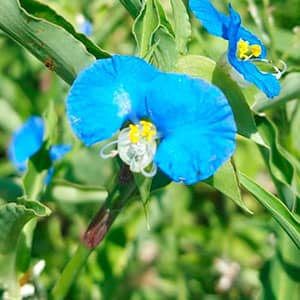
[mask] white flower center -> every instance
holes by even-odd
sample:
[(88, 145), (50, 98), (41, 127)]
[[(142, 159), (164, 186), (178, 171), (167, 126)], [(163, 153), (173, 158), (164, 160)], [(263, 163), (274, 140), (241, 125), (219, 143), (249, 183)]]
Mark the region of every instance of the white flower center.
[[(152, 165), (152, 170), (148, 172), (145, 170), (152, 162), (157, 149), (157, 145), (155, 140), (157, 132), (155, 126), (151, 122), (145, 121), (140, 121), (139, 123), (134, 125), (132, 124), (128, 127), (121, 130), (117, 140), (110, 143), (106, 145), (101, 149), (100, 153), (101, 157), (106, 158), (113, 157), (119, 155), (122, 161), (127, 164), (132, 172), (142, 173), (144, 176), (151, 177), (155, 175), (157, 170), (156, 165)], [(107, 155), (105, 152), (106, 149), (115, 144), (117, 144), (117, 150), (111, 150)]]

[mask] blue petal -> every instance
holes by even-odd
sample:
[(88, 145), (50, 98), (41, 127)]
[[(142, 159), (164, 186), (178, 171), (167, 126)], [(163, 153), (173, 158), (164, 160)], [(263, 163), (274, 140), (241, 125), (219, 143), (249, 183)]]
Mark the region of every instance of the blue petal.
[(152, 80), (160, 72), (140, 58), (128, 56), (116, 56), (111, 58), (99, 60), (80, 73), (73, 84), (69, 95), (67, 99), (67, 112), (72, 128), (78, 137), (87, 145), (91, 145), (97, 142), (111, 137), (122, 125), (128, 119), (135, 121), (145, 116), (145, 97), (144, 84)]
[(229, 45), (230, 48), (230, 43), (232, 43), (234, 38), (235, 43), (237, 46), (237, 42), (241, 39), (248, 42), (251, 45), (259, 45), (261, 48), (261, 53), (259, 57), (260, 58), (265, 58), (266, 56), (266, 49), (264, 45), (260, 40), (260, 39), (243, 27), (241, 25), (241, 18), (239, 14), (232, 8), (231, 4), (228, 5), (229, 9), (230, 17), (228, 33)]
[(222, 92), (216, 87), (200, 79), (193, 79), (185, 75), (177, 74), (162, 74), (153, 81), (153, 87), (147, 97), (147, 106), (149, 116), (162, 136), (154, 161), (160, 169), (175, 181), (182, 181), (187, 184), (191, 184), (204, 179), (214, 174), (219, 167), (232, 155), (235, 149), (235, 142), (236, 128), (234, 119), (231, 108)]
[(237, 43), (239, 39), (238, 33), (240, 29), (240, 17), (230, 6), (231, 23), (229, 33), (229, 44), (228, 59), (231, 64), (237, 71), (243, 75), (244, 79), (254, 84), (261, 90), (270, 98), (272, 98), (280, 93), (280, 84), (277, 78), (272, 74), (265, 73), (260, 71), (251, 61), (239, 60), (236, 55), (237, 49)]
[(229, 24), (229, 17), (220, 12), (207, 0), (190, 0), (189, 3), (190, 8), (196, 16), (201, 22), (203, 26), (207, 29), (208, 32), (214, 35), (227, 39), (227, 32)]
[(44, 123), (42, 119), (38, 116), (34, 116), (30, 118), (13, 134), (11, 142), (9, 146), (8, 152), (9, 158), (19, 172), (25, 171), (26, 167), (26, 162), (33, 154), (39, 150), (41, 146), (43, 141), (44, 129)]
[[(221, 37), (225, 39), (229, 39), (228, 35), (229, 27), (231, 26), (230, 21), (230, 17), (220, 12), (207, 0), (190, 0), (189, 4), (191, 9), (199, 20), (200, 20), (202, 24), (207, 30), (209, 32), (214, 35)], [(239, 28), (237, 32), (237, 38), (236, 36), (237, 42), (240, 38), (249, 42), (250, 45), (255, 44), (260, 46), (262, 51), (259, 57), (264, 59), (266, 56), (266, 49), (263, 44), (259, 39), (259, 38), (243, 27), (240, 26), (241, 20), (238, 14), (239, 22)], [(233, 9), (229, 3), (229, 10)]]
[(267, 54), (267, 53), (266, 49), (264, 45), (260, 40), (260, 39), (253, 34), (249, 31), (243, 27), (239, 27), (237, 41), (239, 41), (239, 39), (243, 39), (244, 41), (248, 41), (250, 45), (259, 45), (261, 48), (261, 53), (259, 57), (260, 58), (265, 58)]
[(51, 147), (50, 150), (50, 157), (53, 162), (54, 162), (60, 159), (67, 153), (72, 149), (71, 145), (67, 145), (68, 144), (64, 145), (56, 145)]

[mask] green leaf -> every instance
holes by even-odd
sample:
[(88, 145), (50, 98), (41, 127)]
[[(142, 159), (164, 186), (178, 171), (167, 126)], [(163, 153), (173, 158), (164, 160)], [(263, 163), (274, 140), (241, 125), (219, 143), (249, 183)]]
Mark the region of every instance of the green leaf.
[(0, 253), (5, 254), (13, 251), (16, 247), (17, 242), (22, 229), (25, 224), (30, 220), (37, 217), (44, 217), (50, 215), (51, 211), (45, 206), (38, 202), (32, 201), (24, 201), (23, 204), (10, 203), (0, 206), (0, 229), (1, 227), (0, 236)]
[(8, 202), (11, 201), (16, 201), (14, 200), (21, 196), (22, 196), (22, 188), (11, 178), (6, 178), (1, 176), (0, 179), (0, 197)]
[(164, 71), (174, 71), (178, 58), (178, 51), (177, 53), (174, 37), (167, 31), (166, 27), (161, 26), (154, 34), (153, 37), (154, 48), (150, 62), (155, 65), (160, 69)]
[(284, 79), (282, 83), (282, 89), (279, 95), (280, 96), (278, 96), (271, 100), (266, 98), (262, 96), (258, 99), (256, 104), (255, 104), (253, 109), (260, 112), (275, 108), (282, 105), (291, 100), (294, 100), (295, 98), (299, 98), (300, 92), (300, 73), (289, 73)]
[(145, 205), (150, 195), (151, 187), (153, 178), (145, 177), (144, 175), (137, 173), (133, 173), (134, 179), (140, 195), (141, 197), (141, 199), (144, 204)]
[(293, 164), (288, 160), (289, 156), (290, 156), (283, 147), (279, 144), (278, 137), (278, 133), (276, 128), (269, 119), (263, 116), (256, 116), (255, 118), (256, 122), (260, 135), (268, 146), (267, 147), (259, 146), (260, 150), (265, 161), (269, 169), (274, 182), (278, 190), (280, 197), (285, 203), (289, 209), (293, 210), (296, 204), (296, 198), (299, 197), (296, 187), (294, 184), (295, 178), (295, 172)]
[(142, 0), (120, 0), (121, 3), (127, 10), (132, 17), (135, 18), (138, 16), (142, 6)]
[(21, 299), (20, 292), (20, 286), (18, 282), (17, 273), (15, 267), (15, 252), (14, 252), (4, 255), (0, 254), (0, 288), (5, 290), (7, 293), (9, 298), (7, 299)]
[(139, 15), (134, 23), (133, 32), (139, 48), (139, 52), (141, 57), (146, 57), (150, 50), (152, 42), (152, 38), (153, 34), (158, 28), (160, 23), (159, 19), (159, 15), (154, 0), (148, 0), (145, 4)]
[(300, 291), (300, 280), (299, 276), (300, 272), (300, 251), (290, 239), (285, 232), (277, 228), (276, 232), (278, 241), (276, 254), (267, 263), (263, 268), (260, 276), (263, 286), (264, 299), (272, 299), (270, 300), (283, 299), (298, 300)]
[(216, 66), (216, 63), (212, 60), (211, 59), (204, 56), (196, 55), (185, 55), (178, 58), (176, 69), (177, 72), (189, 74), (190, 76), (197, 77), (201, 78), (208, 81), (209, 82), (211, 82), (213, 78), (213, 73)]
[(279, 198), (276, 197), (267, 191), (266, 190), (244, 174), (239, 171), (239, 176), (241, 185), (253, 195), (271, 214), (274, 218), (287, 233), (297, 246), (300, 249), (300, 223), (296, 216), (288, 210), (288, 208), (281, 202)]
[(96, 59), (87, 49), (84, 44), (64, 28), (43, 19), (31, 15), (22, 8), (17, 0), (2, 0), (0, 14), (0, 29), (2, 30), (32, 53), (36, 57), (44, 63), (49, 69), (53, 70), (68, 83), (71, 84), (79, 71), (91, 64)]
[(63, 184), (55, 184), (51, 189), (51, 199), (58, 203), (69, 204), (79, 204), (96, 203), (103, 202), (107, 196), (106, 190), (98, 187), (90, 188), (86, 186), (82, 186), (74, 184), (69, 184), (66, 182)]
[(175, 37), (175, 34), (173, 29), (167, 17), (163, 7), (160, 1), (156, 0), (153, 1), (155, 1), (155, 5), (157, 9), (160, 21), (161, 26), (165, 27), (168, 32), (174, 37)]
[(76, 32), (75, 28), (66, 20), (60, 15), (59, 15), (52, 9), (48, 6), (40, 2), (33, 0), (19, 0), (22, 8), (26, 10), (26, 12), (35, 17), (41, 19), (46, 20), (63, 28), (67, 31), (83, 44), (89, 52), (97, 58), (103, 58), (111, 56), (95, 44), (85, 35), (81, 33)]
[(247, 208), (247, 207), (243, 201), (241, 195), (238, 178), (233, 165), (231, 161), (228, 161), (211, 177), (205, 181), (205, 182), (219, 191), (231, 199), (239, 206), (245, 211), (251, 214), (253, 213)]
[(234, 81), (230, 79), (228, 75), (223, 72), (218, 65), (213, 72), (213, 78), (212, 83), (218, 86), (223, 92), (226, 96), (232, 108), (237, 126), (238, 132), (241, 135), (245, 137), (254, 139), (256, 142), (260, 143), (259, 137), (257, 135), (257, 130), (253, 115), (249, 107), (243, 94), (238, 86)]
[(31, 199), (38, 200), (39, 195), (45, 186), (45, 181), (48, 171), (51, 166), (51, 160), (49, 156), (49, 150), (47, 146), (47, 142), (44, 142), (39, 151), (34, 154), (29, 160), (27, 166), (27, 170), (23, 179), (23, 184), (24, 194), (27, 198)]
[(174, 70), (178, 57), (178, 53), (176, 49), (176, 43), (171, 31), (171, 27), (166, 17), (160, 2), (155, 0), (148, 0), (145, 4), (134, 24), (133, 32), (139, 48), (140, 50), (140, 56), (149, 61), (160, 69), (166, 71), (170, 71)]
[(191, 34), (191, 26), (186, 8), (182, 0), (171, 0), (172, 9), (174, 22), (175, 26), (175, 37), (177, 49), (181, 54), (185, 54), (187, 51), (187, 44), (190, 38)]

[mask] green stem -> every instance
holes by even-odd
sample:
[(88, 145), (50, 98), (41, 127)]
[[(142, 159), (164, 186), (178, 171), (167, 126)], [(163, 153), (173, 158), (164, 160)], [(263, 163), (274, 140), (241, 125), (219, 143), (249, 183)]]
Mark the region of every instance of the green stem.
[(88, 249), (87, 247), (80, 243), (75, 253), (72, 257), (63, 271), (63, 272), (59, 280), (55, 286), (52, 293), (53, 299), (58, 300), (64, 299), (69, 289), (79, 273), (81, 269), (87, 260), (89, 256), (92, 251), (92, 249)]
[(123, 166), (118, 177), (114, 182), (113, 186), (105, 202), (93, 219), (86, 232), (83, 239), (83, 243), (79, 244), (77, 251), (72, 257), (66, 266), (61, 276), (57, 282), (52, 292), (53, 299), (58, 300), (64, 299), (73, 283), (93, 250), (105, 237), (114, 221), (125, 206), (135, 193), (136, 187), (132, 176), (127, 167)]

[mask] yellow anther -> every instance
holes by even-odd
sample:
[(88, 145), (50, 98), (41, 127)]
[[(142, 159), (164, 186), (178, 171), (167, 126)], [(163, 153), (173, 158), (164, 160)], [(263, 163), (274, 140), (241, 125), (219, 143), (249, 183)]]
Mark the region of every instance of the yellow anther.
[(260, 46), (258, 45), (251, 45), (250, 48), (251, 52), (254, 57), (258, 57), (260, 56), (262, 51)]
[(241, 59), (245, 59), (249, 56), (247, 54), (249, 50), (249, 44), (248, 42), (241, 39), (240, 39), (237, 45), (238, 55), (239, 58)]
[(144, 138), (148, 141), (152, 141), (153, 138), (156, 134), (157, 133), (155, 128), (151, 122), (145, 121), (141, 121), (140, 123), (142, 126), (141, 134), (143, 138)]
[(136, 125), (129, 125), (130, 130), (129, 133), (129, 138), (132, 144), (133, 143), (138, 143), (140, 140), (142, 138), (149, 142), (152, 141), (157, 132), (154, 126), (151, 122), (145, 121), (140, 121), (140, 123)]
[(245, 60), (249, 59), (254, 56), (255, 57), (259, 57), (262, 51), (260, 45), (255, 44), (253, 45), (249, 45), (249, 42), (242, 39), (241, 38), (238, 42), (237, 47), (237, 55), (239, 59)]
[(139, 130), (139, 126), (137, 125), (130, 124), (129, 127), (130, 129), (129, 134), (129, 138), (131, 142), (131, 143), (135, 143), (139, 142), (140, 138)]

